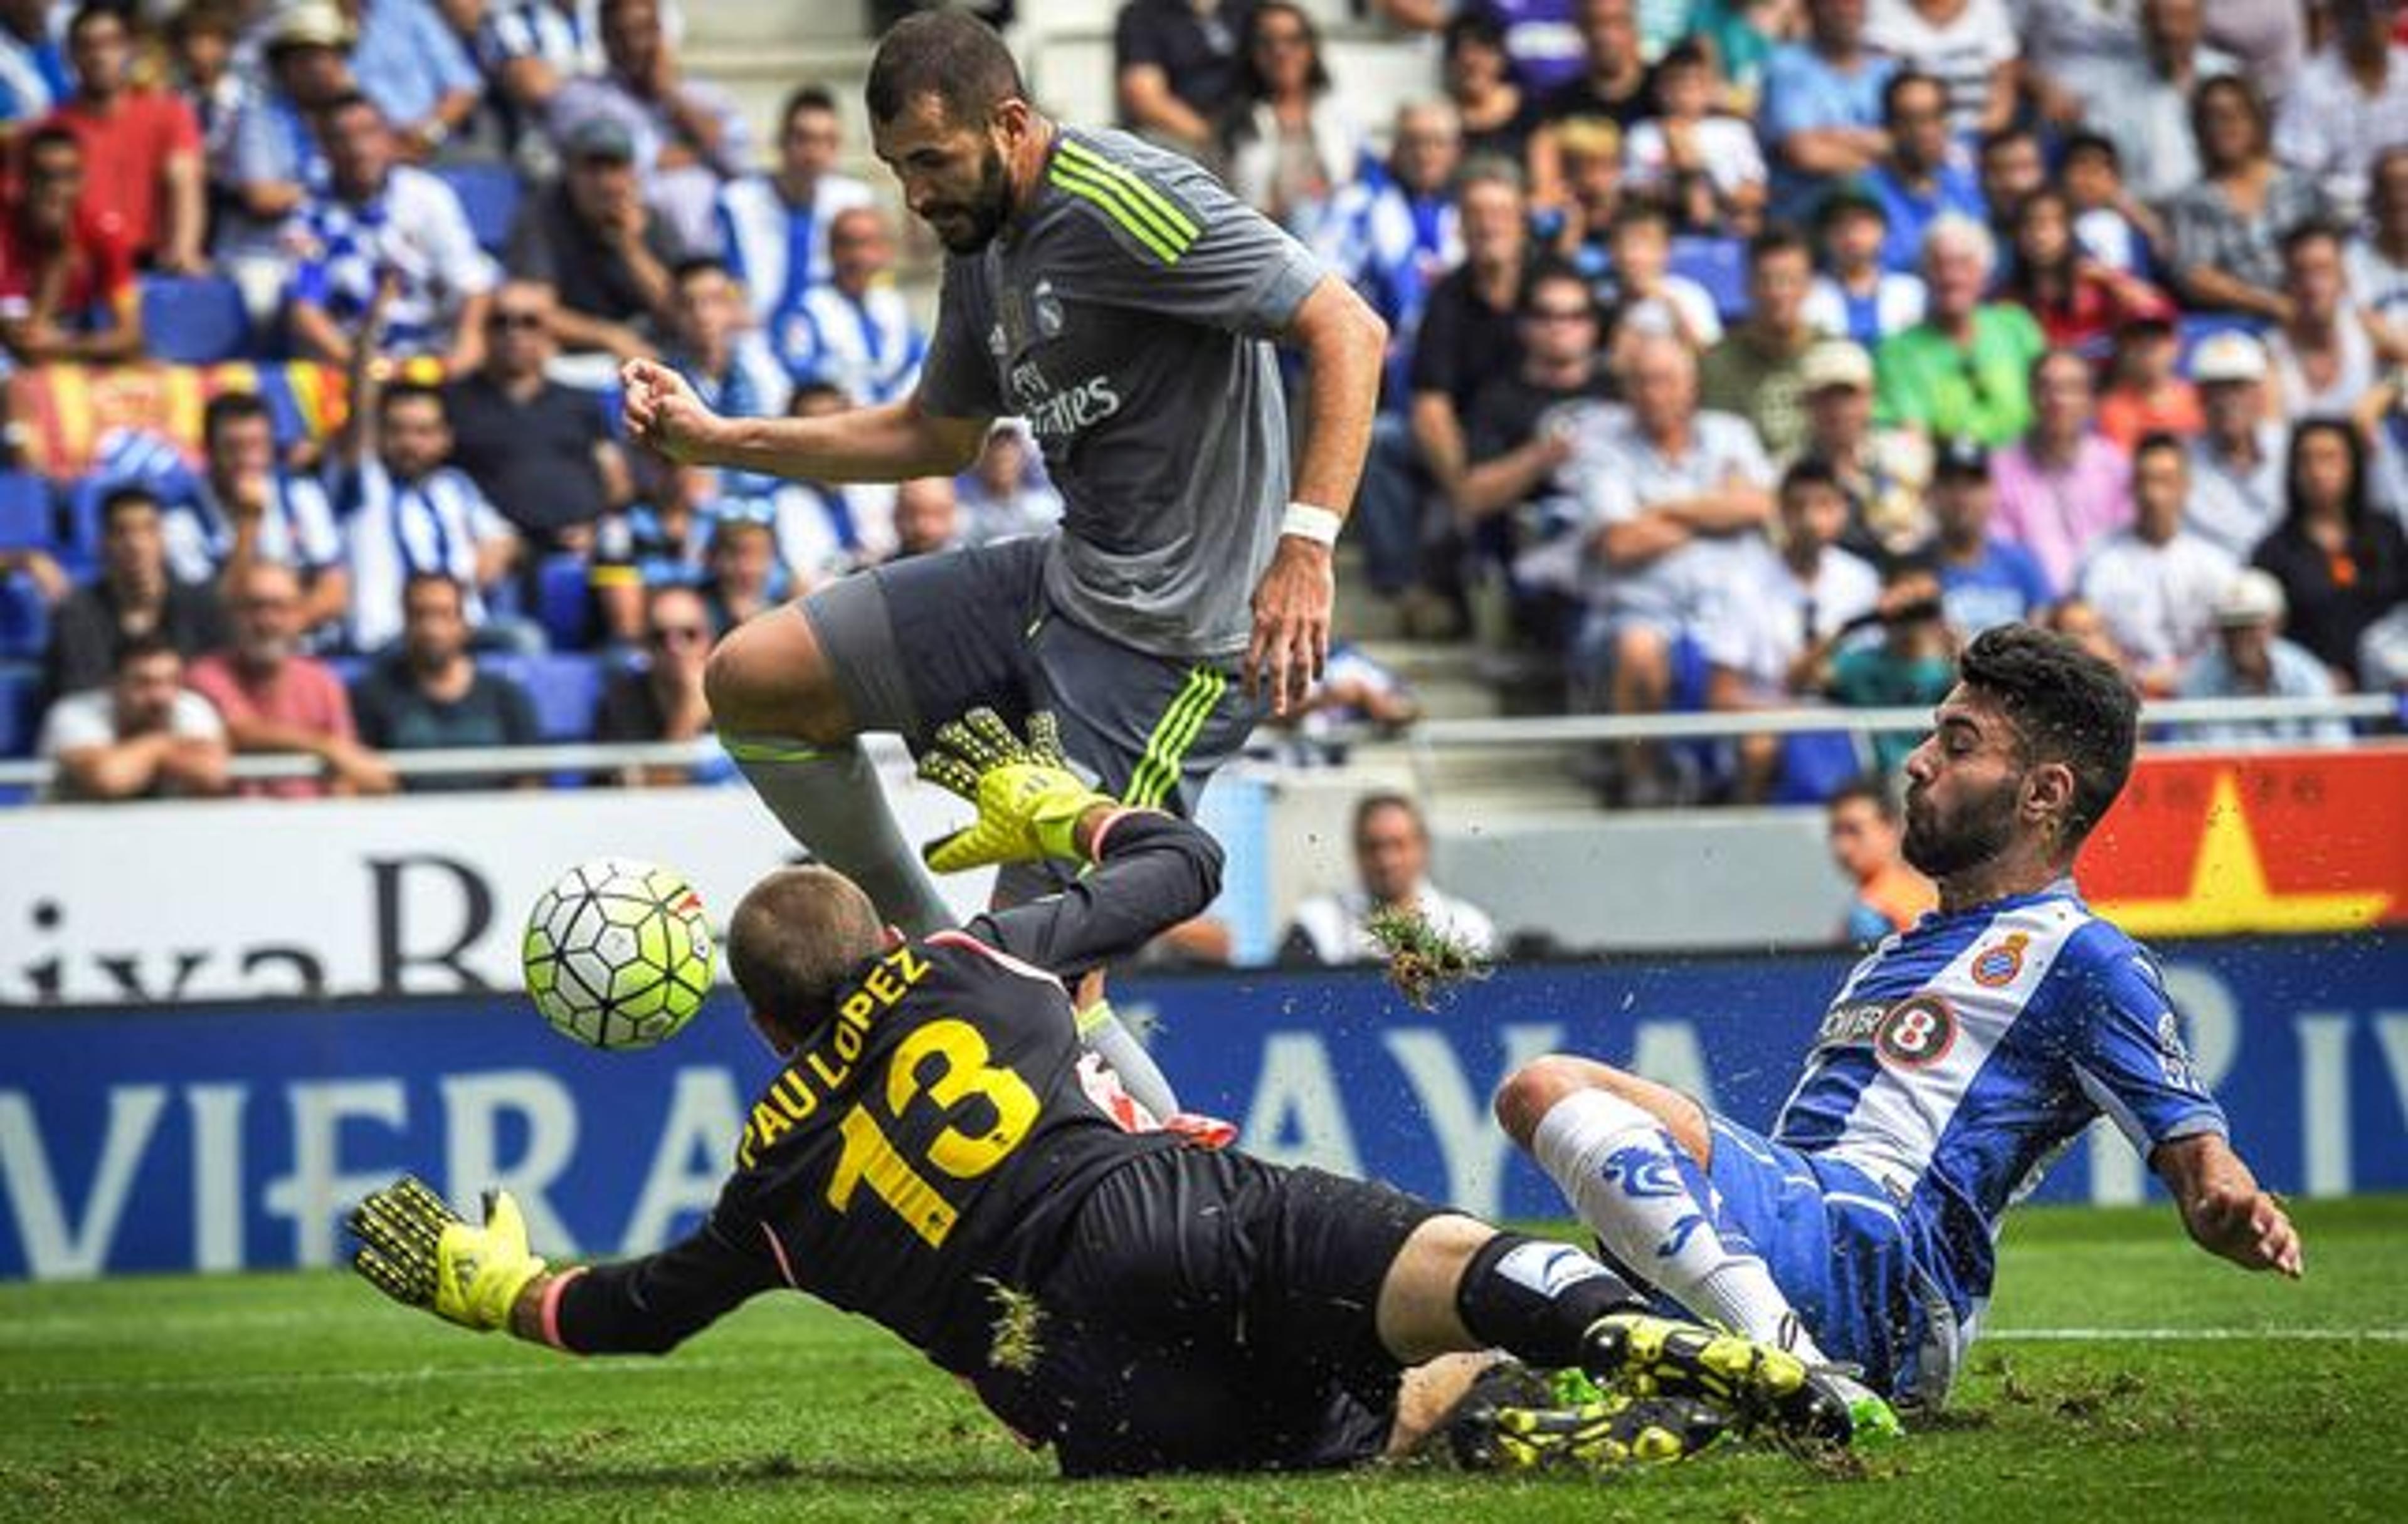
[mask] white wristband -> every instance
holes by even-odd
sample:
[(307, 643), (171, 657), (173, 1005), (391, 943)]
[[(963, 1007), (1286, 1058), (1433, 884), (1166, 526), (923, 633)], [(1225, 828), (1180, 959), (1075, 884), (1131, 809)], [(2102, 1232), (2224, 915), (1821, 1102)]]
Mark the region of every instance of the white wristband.
[(1292, 502), (1287, 506), (1281, 521), (1280, 534), (1283, 536), (1299, 536), (1325, 547), (1334, 547), (1342, 523), (1342, 517), (1336, 512), (1309, 504)]

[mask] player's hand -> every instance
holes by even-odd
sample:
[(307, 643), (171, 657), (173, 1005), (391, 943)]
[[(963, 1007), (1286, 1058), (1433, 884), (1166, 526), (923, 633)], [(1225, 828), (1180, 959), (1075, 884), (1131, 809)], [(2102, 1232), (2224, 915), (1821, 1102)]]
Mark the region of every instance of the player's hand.
[(704, 404), (688, 381), (670, 367), (650, 359), (633, 359), (622, 365), (623, 420), (628, 435), (677, 463), (711, 464), (705, 456), (722, 420)]
[(971, 826), (924, 845), (922, 855), (934, 872), (951, 873), (991, 864), (1080, 856), (1074, 837), (1077, 822), (1094, 806), (1113, 803), (1070, 771), (1061, 748), (1058, 724), (1048, 711), (1030, 715), (1026, 742), (1016, 736), (994, 710), (982, 707), (940, 727), (918, 765), (918, 776), (974, 804), (979, 817)]
[(2192, 1231), (2202, 1246), (2249, 1270), (2272, 1270), (2296, 1280), (2303, 1272), (2302, 1246), (2296, 1229), (2273, 1195), (2259, 1189), (2241, 1189), (2220, 1183), (2205, 1187), (2188, 1213)]
[(1326, 666), (1334, 591), (1332, 549), (1298, 535), (1284, 535), (1253, 596), (1253, 634), (1244, 667), (1244, 686), (1250, 698), (1268, 689), (1274, 716), (1285, 716), (1301, 702)]
[(479, 1227), (460, 1218), (443, 1200), (415, 1177), (407, 1176), (366, 1198), (349, 1218), (350, 1229), (363, 1243), (352, 1262), (361, 1276), (394, 1299), (480, 1332), (509, 1328), (512, 1306), (527, 1286), (546, 1270), (546, 1261), (531, 1253), (522, 1213), (507, 1190), (485, 1193), (485, 1223)]

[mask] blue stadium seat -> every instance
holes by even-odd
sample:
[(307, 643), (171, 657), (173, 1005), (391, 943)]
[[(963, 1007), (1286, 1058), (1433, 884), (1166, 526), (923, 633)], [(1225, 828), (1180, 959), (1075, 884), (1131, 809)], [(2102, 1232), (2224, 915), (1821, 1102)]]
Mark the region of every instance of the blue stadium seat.
[(152, 356), (174, 363), (207, 364), (244, 357), (251, 352), (251, 322), (240, 291), (234, 281), (222, 276), (176, 277), (144, 277), (140, 294), (145, 347)]
[(30, 662), (0, 662), (0, 757), (16, 758), (30, 755), (37, 739), (42, 675), (38, 666)]
[(1674, 237), (1668, 264), (1670, 272), (1698, 283), (1711, 296), (1719, 314), (1727, 321), (1744, 317), (1752, 306), (1747, 288), (1745, 243), (1740, 239), (1694, 236)]
[(439, 167), (437, 172), (460, 197), (472, 231), (480, 246), (489, 253), (498, 256), (504, 249), (524, 191), (517, 173), (507, 164), (469, 164)]
[(1780, 777), (1772, 803), (1784, 805), (1818, 804), (1829, 798), (1840, 787), (1867, 771), (1867, 758), (1859, 753), (1856, 737), (1845, 730), (1793, 734), (1783, 739)]
[(556, 652), (540, 655), (494, 655), (479, 657), (479, 665), (485, 671), (514, 677), (527, 689), (536, 711), (540, 738), (547, 742), (576, 742), (591, 738), (603, 681), (601, 660), (586, 653)]
[(19, 571), (0, 577), (0, 659), (15, 658), (38, 659), (48, 646), (50, 634), (50, 609), (31, 577)]
[(568, 552), (547, 556), (538, 567), (537, 615), (554, 650), (582, 650), (591, 645), (594, 633), (593, 602), (587, 563), (582, 557)]

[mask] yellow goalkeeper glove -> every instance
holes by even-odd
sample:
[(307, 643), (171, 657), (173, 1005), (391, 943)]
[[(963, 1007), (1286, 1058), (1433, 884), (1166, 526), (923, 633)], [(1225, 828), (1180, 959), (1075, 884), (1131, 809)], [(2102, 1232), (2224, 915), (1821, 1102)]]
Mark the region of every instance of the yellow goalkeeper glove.
[(524, 1289), (547, 1269), (545, 1261), (531, 1252), (522, 1212), (507, 1191), (487, 1191), (482, 1227), (463, 1220), (442, 1199), (416, 1178), (405, 1175), (392, 1186), (367, 1196), (351, 1214), (348, 1225), (363, 1245), (353, 1259), (354, 1269), (374, 1286), (403, 1303), (426, 1309), (451, 1321), (480, 1332), (509, 1329), (512, 1307)]
[(1073, 838), (1076, 822), (1094, 805), (1113, 803), (1070, 772), (1061, 748), (1057, 722), (1050, 713), (1039, 710), (1028, 718), (1028, 740), (1022, 742), (992, 709), (981, 708), (940, 727), (918, 766), (919, 776), (975, 805), (979, 819), (969, 827), (924, 844), (922, 854), (932, 870), (946, 874), (996, 863), (1080, 856)]

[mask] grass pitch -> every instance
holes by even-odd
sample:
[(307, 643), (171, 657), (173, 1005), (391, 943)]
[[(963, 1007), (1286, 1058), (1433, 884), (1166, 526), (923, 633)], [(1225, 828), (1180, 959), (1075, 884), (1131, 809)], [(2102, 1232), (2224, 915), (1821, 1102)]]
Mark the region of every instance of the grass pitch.
[(1995, 1316), (1956, 1406), (1895, 1451), (1816, 1467), (1765, 1450), (1719, 1451), (1675, 1469), (1613, 1480), (1473, 1476), (1426, 1467), (1342, 1475), (1066, 1484), (1003, 1436), (963, 1390), (880, 1332), (793, 1297), (766, 1297), (668, 1359), (580, 1362), (497, 1337), (478, 1338), (391, 1305), (348, 1275), (327, 1273), (0, 1288), (0, 1518), (573, 1520), (753, 1519), (1266, 1521), (1813, 1520), (2162, 1519), (2399, 1520), (2408, 1503), (2408, 1197), (2304, 1205), (2309, 1276), (2298, 1287), (2242, 1275), (2190, 1249), (2170, 1211), (2026, 1210), (2012, 1220)]

